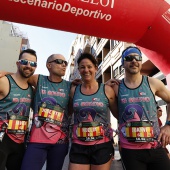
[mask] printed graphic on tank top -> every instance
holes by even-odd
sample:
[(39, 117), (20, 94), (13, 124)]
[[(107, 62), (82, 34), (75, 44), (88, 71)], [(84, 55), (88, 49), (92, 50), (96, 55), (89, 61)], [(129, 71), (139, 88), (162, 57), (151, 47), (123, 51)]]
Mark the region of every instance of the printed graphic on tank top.
[(152, 92), (149, 84), (147, 76), (143, 76), (141, 84), (137, 88), (133, 89), (128, 88), (124, 83), (124, 78), (123, 80), (119, 87), (118, 98), (119, 117), (119, 121), (120, 141), (121, 147), (125, 148), (136, 149), (142, 149), (155, 148), (160, 146), (160, 145), (157, 140), (158, 136), (160, 132), (157, 115), (156, 108), (156, 103), (155, 98)]
[(105, 95), (104, 84), (99, 84), (99, 87), (96, 93), (90, 95), (86, 95), (81, 92), (81, 85), (78, 85), (75, 90), (75, 93), (73, 99), (74, 119), (74, 124), (72, 138), (74, 143), (76, 143), (86, 145), (90, 145), (97, 144), (109, 141), (110, 140), (109, 135), (108, 118), (109, 108), (108, 110), (109, 104), (109, 102), (107, 96)]
[(50, 81), (47, 76), (39, 75), (37, 87), (35, 96), (34, 101), (34, 105), (33, 109), (34, 113), (34, 123), (32, 127), (32, 130), (30, 138), (30, 142), (50, 143), (53, 144), (57, 142), (59, 142), (59, 140), (67, 140), (68, 142), (68, 128), (69, 124), (68, 107), (70, 89), (71, 83), (67, 81), (63, 80), (59, 83), (53, 82)]
[(32, 94), (32, 89), (29, 85), (27, 89), (23, 89), (18, 86), (14, 80), (10, 75), (5, 76), (8, 78), (10, 88), (9, 91), (8, 95), (4, 98), (0, 100), (0, 131), (3, 132), (5, 131), (11, 139), (17, 143), (23, 143), (24, 141), (24, 137), (27, 129), (28, 123), (28, 119), (30, 110)]

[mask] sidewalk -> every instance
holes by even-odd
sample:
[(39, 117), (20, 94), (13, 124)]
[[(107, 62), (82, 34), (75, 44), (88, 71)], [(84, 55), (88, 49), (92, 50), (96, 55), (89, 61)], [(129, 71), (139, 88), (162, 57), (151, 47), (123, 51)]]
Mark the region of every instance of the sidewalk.
[[(123, 170), (122, 164), (120, 160), (120, 155), (118, 149), (118, 147), (115, 147), (115, 152), (114, 161), (113, 159), (112, 164), (110, 170)], [(119, 161), (118, 162), (118, 160), (119, 160)]]

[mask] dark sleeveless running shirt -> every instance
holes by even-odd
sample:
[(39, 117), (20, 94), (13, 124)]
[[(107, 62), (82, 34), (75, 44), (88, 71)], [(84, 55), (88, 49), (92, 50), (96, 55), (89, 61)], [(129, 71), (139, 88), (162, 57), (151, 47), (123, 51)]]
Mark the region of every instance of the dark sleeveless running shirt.
[(108, 123), (109, 106), (109, 102), (107, 97), (105, 93), (104, 86), (105, 88), (104, 84), (99, 84), (99, 87), (96, 93), (90, 95), (86, 95), (81, 92), (81, 85), (78, 85), (75, 90), (75, 93), (73, 99), (74, 118), (73, 138), (73, 143), (76, 143), (86, 145), (92, 145), (97, 143), (97, 144), (106, 142), (110, 140), (109, 138), (105, 136), (102, 140), (97, 141), (93, 141), (87, 142), (81, 141), (77, 138), (76, 134), (76, 130), (77, 126), (80, 122), (99, 122), (107, 125)]
[(57, 142), (60, 139), (62, 139), (68, 136), (68, 128), (69, 124), (68, 107), (69, 98), (71, 83), (65, 80), (63, 80), (59, 83), (53, 82), (50, 81), (47, 76), (39, 75), (37, 87), (34, 99), (34, 105), (33, 107), (34, 117), (38, 115), (38, 113), (39, 107), (42, 102), (42, 101), (50, 103), (50, 104), (55, 106), (56, 104), (61, 106), (63, 108), (64, 112), (64, 116), (62, 121), (63, 127), (60, 127), (54, 124), (45, 122), (40, 128), (35, 127), (35, 125), (33, 125), (31, 133), (30, 142), (45, 143), (49, 143), (53, 144)]
[[(120, 142), (121, 146), (121, 147), (125, 148), (134, 149), (147, 149), (158, 146), (157, 145), (157, 138), (160, 132), (157, 115), (156, 104), (155, 98), (153, 92), (152, 92), (148, 81), (148, 77), (144, 76), (143, 75), (141, 84), (136, 88), (135, 89), (131, 89), (126, 86), (123, 78), (122, 82), (119, 87), (118, 98), (119, 119)], [(126, 133), (125, 126), (127, 122), (133, 122), (135, 121), (152, 121), (154, 126), (153, 127), (154, 141), (152, 142), (129, 142), (126, 137)]]
[[(9, 88), (10, 86), (9, 92), (6, 97), (0, 100), (0, 119), (1, 117), (0, 124), (0, 128), (3, 121), (8, 122), (9, 117), (13, 115), (27, 116), (28, 117), (29, 115), (31, 103), (32, 93), (32, 89), (30, 85), (29, 85), (27, 89), (23, 89), (19, 87), (13, 78), (9, 75), (5, 76), (8, 78), (9, 84)], [(17, 143), (23, 143), (24, 141), (24, 136), (26, 135), (11, 134), (7, 133), (10, 138)], [(22, 126), (24, 126), (23, 124)]]

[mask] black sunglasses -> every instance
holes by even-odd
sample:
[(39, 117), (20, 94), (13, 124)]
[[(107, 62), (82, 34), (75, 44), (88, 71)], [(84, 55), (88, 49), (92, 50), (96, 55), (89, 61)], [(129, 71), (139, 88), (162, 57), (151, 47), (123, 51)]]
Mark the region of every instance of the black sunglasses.
[(60, 59), (56, 59), (54, 60), (47, 63), (49, 63), (54, 62), (58, 64), (63, 64), (64, 63), (67, 67), (68, 63), (68, 62), (64, 60)]
[(22, 65), (28, 65), (28, 63), (29, 63), (31, 67), (37, 67), (37, 62), (30, 61), (22, 59), (17, 61)]
[(124, 61), (130, 62), (133, 61), (134, 58), (136, 61), (142, 61), (142, 56), (137, 55), (133, 56), (135, 55), (129, 55), (125, 57), (124, 56)]

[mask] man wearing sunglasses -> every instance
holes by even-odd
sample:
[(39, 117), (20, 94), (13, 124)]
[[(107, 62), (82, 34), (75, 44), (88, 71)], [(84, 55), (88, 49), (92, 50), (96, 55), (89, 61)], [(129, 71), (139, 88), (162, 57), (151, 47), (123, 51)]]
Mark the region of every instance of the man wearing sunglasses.
[[(140, 73), (142, 66), (142, 54), (139, 48), (131, 46), (122, 51), (122, 64), (125, 70), (125, 74), (124, 78), (119, 85), (115, 84), (113, 88), (118, 98), (119, 121), (119, 130), (121, 150), (121, 156), (124, 164), (127, 170), (153, 170), (161, 170), (159, 169), (169, 170), (170, 162), (164, 148), (168, 144), (170, 144), (170, 92), (164, 85), (160, 80), (150, 77), (144, 76)], [(167, 114), (167, 120), (164, 126), (160, 130), (157, 115), (157, 104), (155, 99), (155, 95), (161, 98), (166, 102), (168, 107)], [(111, 85), (116, 80), (111, 80), (106, 84)]]
[(7, 75), (0, 78), (0, 170), (5, 170), (5, 166), (9, 170), (20, 170), (25, 149), (24, 144), (24, 139), (28, 124), (28, 119), (30, 110), (32, 95), (32, 87), (28, 83), (28, 79), (33, 75), (36, 68), (37, 56), (35, 50), (28, 49), (21, 52), (19, 56), (19, 60), (16, 62), (17, 68), (17, 72), (11, 75)]
[(29, 80), (30, 84), (36, 88), (33, 105), (34, 118), (34, 122), (31, 131), (30, 137), (30, 141), (27, 147), (26, 153), (24, 157), (22, 166), (21, 170), (29, 170), (33, 169), (37, 170), (41, 170), (46, 160), (47, 161), (46, 165), (48, 170), (61, 170), (64, 162), (65, 157), (68, 152), (68, 143), (69, 145), (68, 136), (69, 119), (68, 110), (68, 106), (71, 83), (67, 81), (62, 79), (65, 74), (67, 63), (64, 57), (60, 54), (54, 54), (49, 56), (46, 63), (46, 66), (49, 72), (49, 76), (39, 75), (33, 75)]

